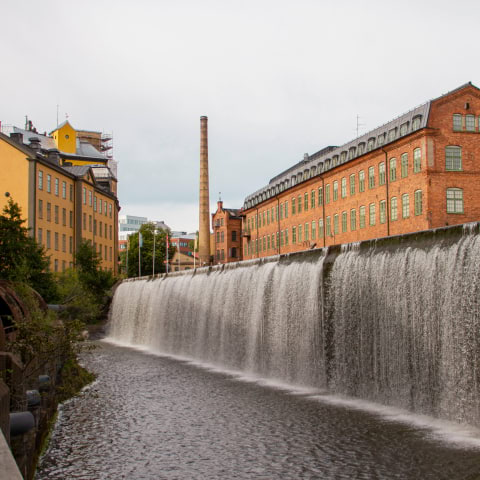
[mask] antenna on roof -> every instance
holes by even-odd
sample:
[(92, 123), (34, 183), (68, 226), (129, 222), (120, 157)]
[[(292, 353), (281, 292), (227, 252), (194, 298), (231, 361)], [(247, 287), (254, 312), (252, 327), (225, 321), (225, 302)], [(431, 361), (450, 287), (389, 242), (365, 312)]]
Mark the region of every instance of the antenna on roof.
[(219, 192), (219, 201), (221, 201), (221, 192)]
[(57, 104), (56, 107), (57, 107), (57, 111), (56, 120), (57, 120), (56, 124), (57, 128), (59, 124), (59, 104)]
[(357, 113), (356, 120), (356, 138), (360, 137), (359, 136), (359, 128), (366, 125), (360, 122), (360, 118), (361, 118)]

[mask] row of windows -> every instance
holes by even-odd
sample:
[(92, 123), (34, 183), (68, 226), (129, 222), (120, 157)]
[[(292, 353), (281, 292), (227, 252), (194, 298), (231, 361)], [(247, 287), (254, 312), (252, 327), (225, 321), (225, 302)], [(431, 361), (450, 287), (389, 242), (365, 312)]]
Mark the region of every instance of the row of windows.
[[(223, 249), (217, 249), (216, 252), (216, 260), (217, 262), (226, 260), (225, 259), (225, 250)], [(237, 248), (233, 247), (228, 250), (228, 257), (230, 258), (234, 258), (234, 259), (238, 258), (237, 252)]]
[[(43, 220), (44, 216), (44, 203), (42, 199), (38, 199), (38, 218)], [(60, 222), (60, 208), (58, 205), (54, 205), (53, 212), (54, 210), (54, 223), (59, 224)], [(52, 205), (49, 201), (46, 204), (46, 221), (52, 221)], [(62, 225), (67, 227), (67, 209), (62, 207)], [(73, 211), (69, 210), (68, 214), (69, 222), (69, 227), (73, 229)]]
[[(88, 231), (92, 232), (93, 229), (93, 235), (103, 236), (112, 240), (113, 234), (113, 229), (112, 225), (106, 225), (108, 224), (101, 221), (97, 221), (97, 219), (93, 219), (92, 215), (88, 215)], [(83, 230), (87, 232), (87, 214), (83, 212)], [(109, 236), (107, 236), (107, 232), (109, 232)], [(98, 230), (97, 228), (98, 225)]]
[[(49, 229), (45, 231), (45, 242), (44, 244), (43, 232), (43, 228), (38, 228), (37, 233), (37, 242), (41, 245), (45, 245), (47, 249), (52, 249), (52, 233)], [(60, 248), (60, 234), (57, 232), (53, 232), (53, 249), (59, 252)], [(61, 251), (67, 253), (67, 234), (61, 234)], [(69, 246), (68, 253), (73, 253), (73, 237), (69, 235)]]
[[(216, 234), (216, 243), (222, 243), (226, 240), (225, 239), (224, 231), (217, 231)], [(233, 230), (231, 233), (231, 239), (233, 242), (237, 241), (237, 231)]]
[[(318, 219), (318, 230), (316, 220), (300, 225), (291, 227), (292, 244), (317, 240), (317, 229), (318, 231), (318, 239), (322, 239), (324, 235), (331, 236), (347, 232), (349, 226), (351, 231), (366, 228), (367, 224), (367, 206), (360, 206), (358, 210), (358, 225), (357, 221), (357, 208), (350, 209), (350, 222), (348, 222), (348, 212), (346, 211), (325, 218), (325, 233), (323, 219)], [(248, 242), (244, 246), (245, 255), (274, 249), (289, 244), (289, 228)], [(391, 197), (390, 202), (390, 221), (397, 221), (400, 217), (406, 219), (410, 217), (410, 194), (404, 194), (400, 197)], [(446, 213), (463, 213), (463, 190), (458, 188), (448, 188), (446, 192)], [(421, 190), (416, 190), (413, 195), (414, 215), (423, 215), (423, 195)], [(374, 202), (368, 205), (368, 226), (375, 226), (377, 222), (377, 206)], [(386, 223), (387, 217), (387, 200), (381, 200), (378, 205), (378, 219), (380, 224)]]
[[(358, 184), (356, 174), (352, 174), (348, 177), (343, 177), (339, 183), (337, 179), (331, 184), (325, 184), (325, 193), (322, 186), (316, 191), (307, 192), (291, 199), (291, 214), (295, 215), (316, 207), (338, 200), (340, 194), (341, 198), (347, 198), (347, 191), (351, 197), (356, 194), (357, 186), (360, 193), (364, 192), (366, 188), (366, 180), (365, 171), (358, 171)], [(289, 204), (287, 200), (278, 206), (273, 207), (247, 219), (247, 227), (249, 231), (289, 217)], [(407, 178), (410, 167), (408, 153), (401, 154), (399, 165), (396, 158), (389, 159), (389, 182), (393, 182), (400, 178)], [(458, 146), (446, 146), (445, 151), (445, 167), (447, 171), (462, 171), (462, 148)], [(416, 148), (413, 152), (413, 163), (411, 167), (414, 173), (421, 172), (422, 165), (421, 148)], [(385, 162), (379, 162), (378, 167), (378, 186), (386, 185), (386, 169)], [(375, 166), (369, 166), (368, 171), (368, 188), (372, 189), (376, 187), (377, 180)]]
[[(44, 173), (41, 169), (38, 172), (38, 189), (43, 191), (44, 187)], [(53, 184), (54, 188), (53, 192), (56, 196), (60, 196), (60, 179), (55, 176)], [(46, 174), (46, 189), (47, 193), (52, 193), (52, 178), (51, 174)], [(63, 199), (67, 199), (67, 182), (62, 180), (61, 185), (61, 195)], [(69, 200), (73, 202), (73, 186), (71, 183), (69, 186)]]
[(453, 131), (464, 131), (471, 132), (480, 131), (480, 116), (476, 117), (475, 115), (471, 114), (464, 115), (460, 114), (453, 114)]
[[(102, 251), (102, 244), (98, 244), (95, 242), (93, 242), (93, 246), (97, 251), (97, 246), (98, 248), (98, 253), (101, 259), (108, 261), (108, 260), (112, 261), (113, 256), (112, 252), (112, 248), (111, 246), (109, 247), (106, 245), (103, 246), (104, 249)], [(85, 238), (81, 238), (83, 242), (89, 241), (89, 240)], [(109, 268), (104, 266), (104, 270), (112, 270)]]
[(93, 207), (94, 211), (107, 216), (107, 204), (108, 206), (108, 214), (111, 219), (112, 217), (112, 204), (106, 201), (96, 197), (91, 190), (87, 190), (86, 187), (83, 187), (82, 194), (82, 201), (85, 206), (87, 203), (87, 191), (88, 193), (88, 205)]

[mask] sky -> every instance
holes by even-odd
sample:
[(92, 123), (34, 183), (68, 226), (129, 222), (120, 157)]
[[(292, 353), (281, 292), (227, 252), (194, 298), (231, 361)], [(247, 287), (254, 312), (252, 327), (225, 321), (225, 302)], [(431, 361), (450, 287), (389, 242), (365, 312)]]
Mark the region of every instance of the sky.
[(23, 127), (26, 114), (40, 132), (53, 130), (57, 124), (57, 104), (60, 123), (67, 118), (75, 128), (113, 133), (114, 156), (118, 163), (120, 213), (164, 221), (174, 230), (192, 232), (198, 229), (200, 116), (208, 115), (209, 137), (210, 200), (212, 213), (220, 196), (226, 208), (241, 208), (246, 196), (268, 184), (269, 179), (327, 145), (341, 145), (355, 138), (358, 115), (361, 135), (427, 101), (470, 81), (480, 87), (480, 37), (478, 27), (480, 4), (479, 0), (438, 1), (271, 0), (174, 0), (85, 0), (81, 2), (48, 0), (1, 1), (0, 35), (2, 58), (0, 70), (0, 122)]

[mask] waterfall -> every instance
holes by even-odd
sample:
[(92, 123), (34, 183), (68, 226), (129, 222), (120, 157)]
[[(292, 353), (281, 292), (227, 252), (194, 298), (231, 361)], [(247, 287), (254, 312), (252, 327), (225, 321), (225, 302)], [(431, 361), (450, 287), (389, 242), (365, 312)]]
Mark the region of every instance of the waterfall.
[(480, 351), (480, 241), (477, 223), (462, 229), (456, 227), (356, 244), (216, 267), (156, 278), (125, 281), (117, 288), (111, 310), (110, 336), (113, 340), (167, 354), (179, 355), (225, 368), (297, 385), (326, 389), (330, 392), (369, 400), (441, 418), (480, 426), (480, 378), (478, 358)]

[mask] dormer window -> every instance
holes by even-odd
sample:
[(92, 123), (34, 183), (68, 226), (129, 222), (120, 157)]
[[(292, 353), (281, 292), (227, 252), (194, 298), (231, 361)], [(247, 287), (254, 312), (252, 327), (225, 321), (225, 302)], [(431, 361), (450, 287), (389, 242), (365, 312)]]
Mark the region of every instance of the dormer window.
[(368, 140), (367, 149), (367, 151), (370, 151), (374, 149), (375, 147), (375, 137), (374, 139), (373, 137)]
[(404, 122), (400, 127), (400, 135), (402, 136), (407, 134), (408, 130), (408, 122)]
[(336, 155), (334, 156), (333, 157), (333, 167), (337, 166), (339, 162), (339, 157), (340, 156)]
[(396, 137), (396, 128), (394, 128), (390, 130), (388, 134), (388, 138), (389, 142), (393, 141)]
[(350, 160), (354, 158), (355, 157), (356, 149), (355, 147), (351, 147), (349, 150), (349, 158)]
[(416, 130), (420, 128), (421, 118), (422, 118), (419, 114), (419, 116), (414, 117), (412, 121), (412, 130)]
[(331, 165), (331, 159), (327, 159), (325, 162), (325, 169), (329, 169)]
[(377, 141), (378, 146), (382, 146), (384, 144), (385, 138), (385, 134), (382, 134), (378, 136)]
[(365, 149), (365, 144), (366, 143), (362, 142), (358, 144), (358, 155), (362, 155), (364, 153)]
[(347, 157), (347, 152), (345, 151), (343, 151), (340, 156), (340, 160), (342, 164), (343, 163), (346, 161)]

